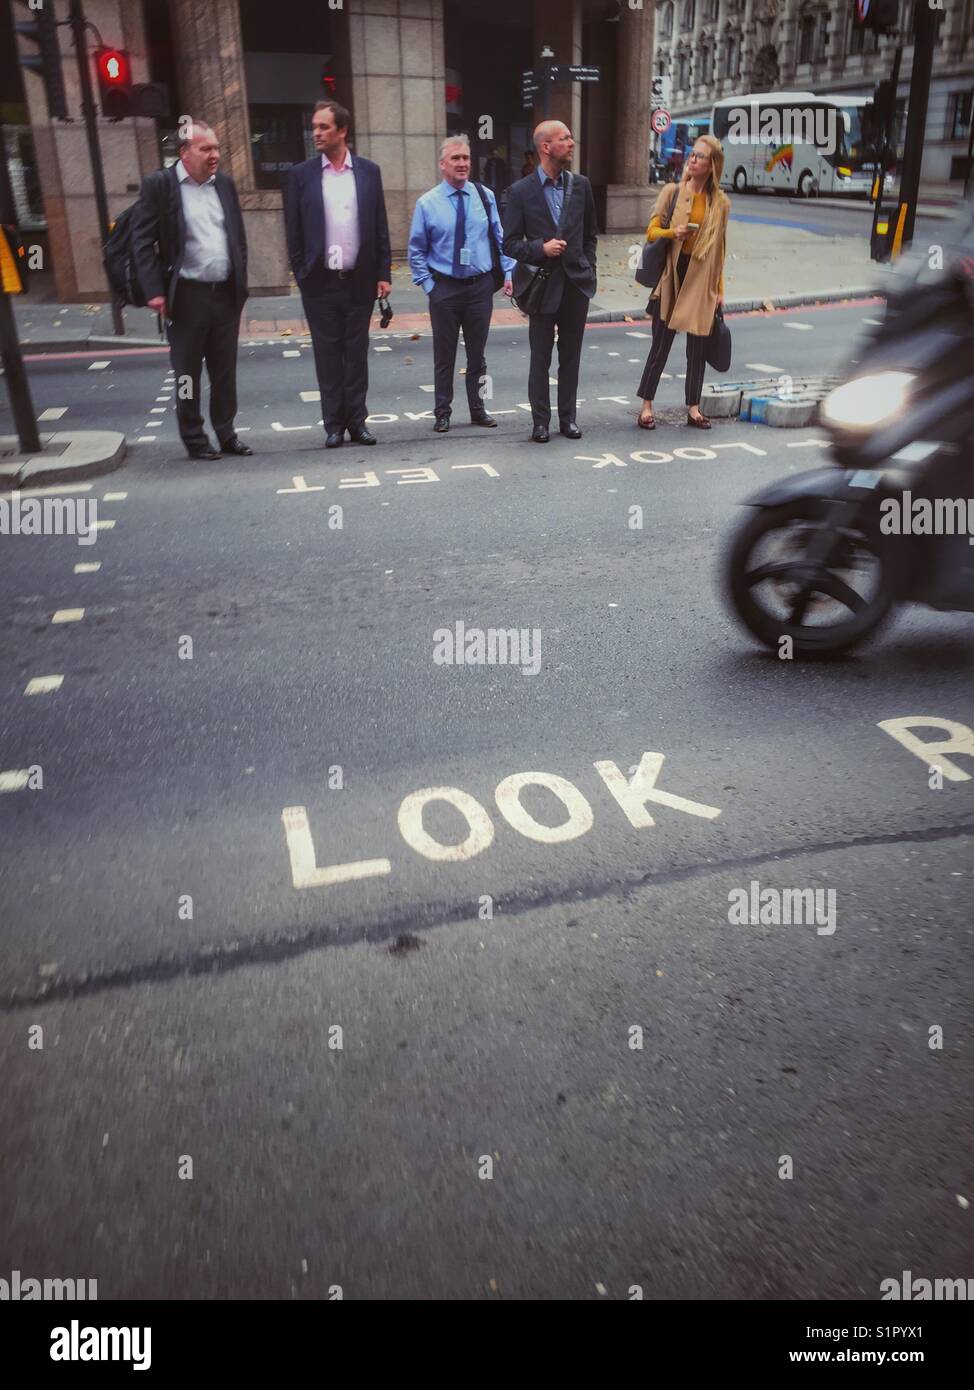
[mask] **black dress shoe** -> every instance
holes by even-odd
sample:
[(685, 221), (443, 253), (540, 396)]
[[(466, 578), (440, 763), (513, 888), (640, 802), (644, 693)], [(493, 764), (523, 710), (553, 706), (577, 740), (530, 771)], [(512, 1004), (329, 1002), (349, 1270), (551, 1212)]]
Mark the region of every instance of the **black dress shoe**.
[(220, 444), (220, 450), (223, 454), (227, 454), (243, 456), (252, 456), (253, 452), (252, 448), (241, 442), (238, 437), (235, 436), (230, 439)]
[(327, 432), (325, 444), (325, 448), (336, 448), (342, 446), (344, 439), (344, 430)]
[(208, 445), (194, 449), (187, 450), (190, 459), (197, 460), (217, 460), (222, 457), (221, 453)]
[(434, 432), (443, 433), (448, 432), (450, 425), (450, 419), (446, 416), (437, 416), (433, 427)]
[(536, 425), (531, 436), (533, 442), (544, 443), (549, 442), (550, 437), (548, 428), (543, 425)]
[(582, 432), (574, 421), (570, 421), (560, 424), (560, 433), (564, 436), (571, 439), (578, 439), (582, 437)]
[(363, 425), (356, 428), (349, 428), (349, 434), (352, 442), (363, 445), (375, 445), (377, 441), (376, 437)]
[(483, 413), (471, 417), (471, 423), (478, 426), (493, 428), (497, 428), (497, 421), (485, 413)]

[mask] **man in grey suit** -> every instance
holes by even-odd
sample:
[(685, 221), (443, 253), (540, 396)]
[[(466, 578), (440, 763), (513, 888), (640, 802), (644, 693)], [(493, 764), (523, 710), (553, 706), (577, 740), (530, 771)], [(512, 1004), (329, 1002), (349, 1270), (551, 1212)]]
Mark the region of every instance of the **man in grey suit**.
[[(534, 425), (532, 440), (548, 443), (551, 412), (549, 373), (556, 326), (558, 331), (558, 409), (560, 432), (571, 440), (582, 437), (575, 419), (579, 365), (588, 305), (596, 290), (597, 227), (593, 193), (587, 177), (568, 173), (575, 144), (569, 128), (558, 120), (541, 122), (533, 136), (539, 160), (538, 168), (511, 186), (504, 216), (504, 252), (519, 263), (514, 273), (514, 297), (523, 293), (535, 269), (546, 265), (550, 272), (538, 309), (529, 316), (530, 353), (529, 395)], [(564, 199), (570, 186), (569, 200), (559, 229)]]

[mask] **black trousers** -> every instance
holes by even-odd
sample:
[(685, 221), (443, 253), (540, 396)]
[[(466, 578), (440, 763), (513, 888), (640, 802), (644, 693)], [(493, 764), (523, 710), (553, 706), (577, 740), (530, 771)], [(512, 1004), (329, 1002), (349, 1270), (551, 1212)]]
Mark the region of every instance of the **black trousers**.
[(209, 445), (201, 409), (201, 386), (202, 368), (205, 361), (210, 385), (209, 414), (219, 444), (227, 443), (234, 436), (234, 419), (237, 409), (236, 378), (237, 351), (241, 310), (237, 303), (232, 281), (214, 283), (179, 279), (167, 328), (173, 370), (176, 380), (176, 407), (178, 428), (184, 445), (191, 451)]
[(302, 286), (302, 299), (312, 338), (316, 372), (321, 398), (323, 424), (326, 433), (351, 431), (364, 426), (368, 413), (366, 401), (368, 385), (368, 347), (372, 302), (355, 302), (352, 297), (352, 278), (329, 278), (323, 271), (312, 288)]
[(466, 392), (469, 411), (472, 418), (485, 412), (486, 407), (481, 378), (486, 374), (485, 349), (490, 326), (493, 298), (493, 277), (488, 273), (466, 281), (439, 274), (428, 300), (433, 336), (434, 351), (435, 413), (437, 417), (451, 415), (455, 364), (459, 331), (463, 330), (466, 358)]
[[(653, 401), (677, 330), (671, 330), (662, 322), (657, 309), (653, 317), (653, 338), (638, 390), (639, 400)], [(706, 364), (705, 352), (707, 341), (707, 336), (687, 334), (687, 369), (685, 381), (685, 403), (689, 406), (700, 404)], [(677, 268), (678, 279), (681, 287), (691, 258), (686, 252), (679, 256)]]
[(549, 373), (556, 326), (558, 331), (558, 421), (563, 424), (575, 419), (578, 378), (583, 338), (589, 305), (589, 299), (566, 277), (561, 301), (555, 313), (531, 315), (529, 321), (530, 362), (529, 395), (534, 424), (548, 427), (551, 416)]

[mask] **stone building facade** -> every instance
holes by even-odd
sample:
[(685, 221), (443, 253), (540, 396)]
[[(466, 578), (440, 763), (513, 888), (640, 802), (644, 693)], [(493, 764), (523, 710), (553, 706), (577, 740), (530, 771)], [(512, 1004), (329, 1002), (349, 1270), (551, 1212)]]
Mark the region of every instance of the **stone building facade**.
[[(653, 72), (670, 78), (673, 119), (707, 115), (714, 100), (745, 93), (773, 90), (812, 91), (818, 95), (869, 94), (880, 80), (890, 75), (895, 39), (858, 32), (852, 23), (857, 0), (656, 0), (656, 41)], [(948, 0), (941, 11), (928, 110), (922, 177), (937, 182), (962, 179), (974, 96), (974, 0)], [(912, 44), (904, 43), (898, 98), (901, 109), (906, 106), (913, 55)], [(900, 27), (908, 40), (914, 0), (901, 0)]]
[[(254, 293), (287, 293), (290, 282), (284, 243), (282, 189), (290, 166), (313, 155), (309, 121), (315, 101), (331, 93), (352, 111), (352, 148), (382, 167), (394, 252), (404, 254), (414, 202), (438, 180), (437, 157), (442, 137), (460, 130), (470, 134), (481, 174), (491, 152), (505, 172), (504, 184), (520, 177), (533, 126), (544, 114), (540, 98), (532, 110), (521, 106), (521, 74), (547, 50), (558, 64), (596, 64), (603, 78), (592, 84), (558, 82), (549, 89), (549, 114), (570, 123), (577, 140), (575, 168), (592, 179), (603, 230), (642, 228), (653, 191), (648, 187), (650, 94), (655, 12), (652, 0), (445, 0), (331, 0), (277, 7), (258, 0), (85, 0), (85, 12), (107, 44), (129, 50), (134, 81), (164, 81), (172, 99), (169, 119), (98, 120), (112, 218), (132, 202), (143, 175), (175, 157), (174, 131), (182, 114), (211, 123), (221, 141), (223, 169), (237, 182), (247, 226)], [(106, 289), (74, 57), (67, 29), (61, 29), (63, 66), (73, 124), (50, 121), (41, 78), (20, 68), (16, 80), (22, 91), (0, 93), (3, 105), (22, 103), (24, 130), (32, 142), (58, 298), (66, 302), (105, 299)], [(44, 0), (64, 19), (69, 0)]]

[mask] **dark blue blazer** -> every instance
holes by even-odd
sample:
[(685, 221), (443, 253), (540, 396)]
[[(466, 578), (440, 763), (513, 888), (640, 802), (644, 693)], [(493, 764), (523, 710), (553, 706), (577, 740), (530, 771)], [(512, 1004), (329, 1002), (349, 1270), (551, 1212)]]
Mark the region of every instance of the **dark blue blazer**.
[[(327, 284), (322, 272), (327, 268), (326, 233), (321, 178), (321, 154), (291, 168), (284, 201), (288, 258), (300, 290), (310, 293), (320, 292)], [(357, 302), (374, 302), (378, 281), (391, 281), (391, 249), (380, 168), (377, 164), (352, 152), (352, 170), (356, 187), (361, 246), (352, 277), (353, 299)]]

